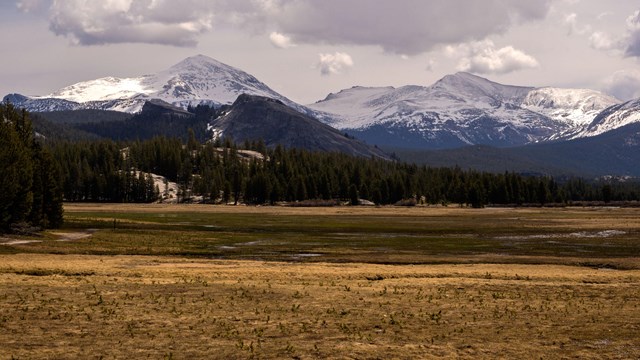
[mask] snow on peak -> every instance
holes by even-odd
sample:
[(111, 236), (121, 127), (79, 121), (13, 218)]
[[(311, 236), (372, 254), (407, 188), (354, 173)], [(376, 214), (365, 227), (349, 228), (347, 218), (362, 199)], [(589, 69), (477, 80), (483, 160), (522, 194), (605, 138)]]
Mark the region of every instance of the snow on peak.
[(612, 106), (603, 111), (575, 137), (581, 137), (594, 136), (625, 126), (631, 124), (640, 122), (640, 98), (628, 101), (624, 103)]
[(561, 88), (545, 87), (535, 89), (528, 93), (526, 97), (522, 102), (522, 106), (532, 111), (538, 112), (557, 120), (566, 122), (573, 126), (581, 126), (588, 125), (600, 112), (609, 107), (620, 103), (620, 100), (600, 92), (594, 90), (584, 89), (569, 89)]
[(459, 94), (476, 99), (487, 98), (491, 98), (498, 101), (517, 102), (529, 92), (533, 88), (527, 87), (505, 85), (494, 82), (476, 75), (464, 72), (459, 72), (452, 75), (447, 75), (431, 86), (432, 88)]
[(120, 99), (128, 99), (140, 95), (145, 95), (150, 93), (154, 90), (148, 88), (142, 84), (142, 78), (127, 78), (105, 77), (94, 80), (77, 83), (61, 89), (51, 94), (39, 98), (51, 98), (62, 99), (82, 103), (92, 101), (106, 101)]
[(215, 71), (223, 69), (227, 71), (238, 71), (230, 66), (220, 62), (210, 57), (200, 54), (195, 56), (189, 57), (170, 67), (169, 71), (170, 70), (174, 72), (195, 71)]
[(519, 115), (514, 118), (512, 111), (531, 88), (502, 85), (468, 73), (460, 72), (453, 75), (447, 75), (429, 87), (409, 85), (398, 88), (387, 87), (381, 88), (367, 88), (359, 87), (343, 90), (336, 94), (331, 94), (325, 99), (309, 106), (313, 109), (336, 114), (336, 121), (331, 124), (340, 129), (357, 129), (366, 128), (376, 124), (389, 123), (425, 128), (427, 122), (442, 124), (448, 121), (461, 124), (485, 115), (507, 119), (510, 115), (513, 119), (512, 123), (527, 121), (533, 116), (528, 110), (520, 109)]

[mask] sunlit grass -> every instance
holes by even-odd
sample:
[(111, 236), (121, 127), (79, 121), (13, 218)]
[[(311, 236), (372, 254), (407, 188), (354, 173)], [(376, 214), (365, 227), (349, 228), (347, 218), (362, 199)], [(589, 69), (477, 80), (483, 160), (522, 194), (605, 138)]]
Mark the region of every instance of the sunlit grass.
[(65, 231), (94, 231), (91, 237), (80, 241), (61, 242), (50, 236), (46, 241), (20, 246), (20, 251), (71, 254), (148, 255), (167, 255), (211, 258), (273, 260), (316, 262), (322, 261), (386, 263), (493, 262), (523, 262), (522, 256), (530, 258), (527, 262), (556, 263), (576, 263), (575, 259), (604, 259), (610, 262), (640, 255), (640, 211), (636, 209), (577, 208), (573, 209), (486, 209), (478, 210), (454, 208), (322, 208), (308, 209), (273, 207), (156, 206), (90, 205), (72, 205), (67, 207)]
[(616, 271), (553, 265), (422, 265), (406, 266), (363, 264), (310, 264), (155, 257), (25, 254), (0, 256), (0, 337), (2, 358), (352, 358), (564, 358), (637, 358), (640, 354), (637, 341), (640, 299), (637, 290), (640, 280), (639, 270)]

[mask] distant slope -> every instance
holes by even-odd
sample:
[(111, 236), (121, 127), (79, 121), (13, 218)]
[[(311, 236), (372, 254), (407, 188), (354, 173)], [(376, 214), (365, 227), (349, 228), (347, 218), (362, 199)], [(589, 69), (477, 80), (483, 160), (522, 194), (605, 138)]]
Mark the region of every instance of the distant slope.
[(387, 155), (380, 150), (355, 140), (309, 116), (290, 108), (280, 101), (264, 97), (245, 95), (240, 95), (225, 115), (210, 123), (210, 128), (215, 137), (222, 138), (229, 138), (238, 143), (248, 140), (257, 140), (262, 139), (268, 147), (280, 145), (290, 148), (298, 148), (313, 151), (340, 152), (356, 156), (387, 158)]
[(605, 133), (612, 130), (631, 124), (640, 122), (640, 98), (638, 99), (634, 99), (618, 105), (611, 106), (603, 111), (588, 124), (579, 135), (583, 137), (592, 136)]
[(635, 123), (596, 136), (571, 140), (537, 144), (511, 148), (499, 148), (483, 146), (473, 146), (455, 149), (432, 151), (419, 151), (394, 149), (395, 154), (402, 160), (433, 166), (452, 166), (457, 165), (463, 168), (470, 168), (494, 172), (513, 171), (523, 173), (536, 173), (540, 174), (592, 176), (615, 175), (640, 177), (640, 123)]
[(206, 107), (211, 113), (206, 111), (201, 114), (193, 114), (160, 100), (152, 100), (145, 103), (140, 113), (122, 121), (106, 121), (75, 124), (76, 128), (100, 137), (116, 140), (143, 140), (159, 136), (176, 137), (186, 140), (188, 136), (188, 130), (192, 129), (198, 139), (203, 142), (206, 138), (207, 124), (213, 116), (213, 110)]
[(57, 111), (35, 113), (53, 123), (60, 124), (71, 124), (94, 123), (100, 122), (123, 121), (132, 117), (132, 114), (120, 112), (112, 111), (89, 109), (81, 109), (77, 110)]
[(43, 139), (47, 142), (66, 141), (89, 141), (99, 139), (100, 136), (76, 128), (71, 124), (54, 122), (37, 113), (30, 114), (34, 130), (38, 139)]

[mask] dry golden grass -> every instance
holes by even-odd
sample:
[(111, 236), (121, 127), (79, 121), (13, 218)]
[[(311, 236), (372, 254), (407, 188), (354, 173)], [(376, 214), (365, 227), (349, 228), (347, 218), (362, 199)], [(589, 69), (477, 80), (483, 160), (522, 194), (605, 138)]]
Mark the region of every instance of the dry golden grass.
[(401, 358), (574, 358), (589, 359), (612, 358), (628, 359), (640, 357), (640, 311), (640, 270), (607, 270), (555, 265), (395, 265), (260, 262), (256, 261), (220, 261), (165, 257), (16, 254), (0, 256), (0, 358), (119, 358), (318, 358)]

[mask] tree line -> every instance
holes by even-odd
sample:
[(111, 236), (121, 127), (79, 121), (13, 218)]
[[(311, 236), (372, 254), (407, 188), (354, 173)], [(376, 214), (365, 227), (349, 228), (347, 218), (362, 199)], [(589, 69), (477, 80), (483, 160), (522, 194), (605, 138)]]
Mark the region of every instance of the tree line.
[(63, 209), (62, 205), (63, 197), (61, 182), (62, 176), (57, 161), (48, 149), (44, 148), (40, 142), (36, 140), (29, 114), (23, 110), (17, 110), (10, 104), (0, 104), (0, 163), (2, 173), (0, 177), (0, 232), (19, 231), (31, 232), (38, 229), (59, 227), (63, 220)]
[(363, 199), (379, 205), (396, 204), (411, 205), (420, 204), (458, 204), (466, 206), (481, 207), (488, 205), (563, 204), (582, 202), (638, 201), (640, 186), (632, 182), (596, 182), (575, 178), (558, 181), (548, 176), (528, 176), (507, 172), (498, 174), (453, 168), (436, 168), (370, 158), (359, 158), (337, 153), (311, 152), (279, 146), (268, 150), (261, 140), (237, 145), (228, 140), (201, 144), (191, 130), (187, 141), (160, 136), (145, 141), (115, 142), (110, 140), (58, 143), (51, 149), (63, 173), (64, 198), (69, 201), (136, 202), (154, 202), (164, 191), (166, 184), (155, 185), (150, 174), (157, 174), (178, 185), (178, 198), (183, 202), (197, 196), (207, 203), (223, 203), (274, 204), (282, 202), (305, 202), (309, 204), (330, 204), (340, 202), (358, 203)]

